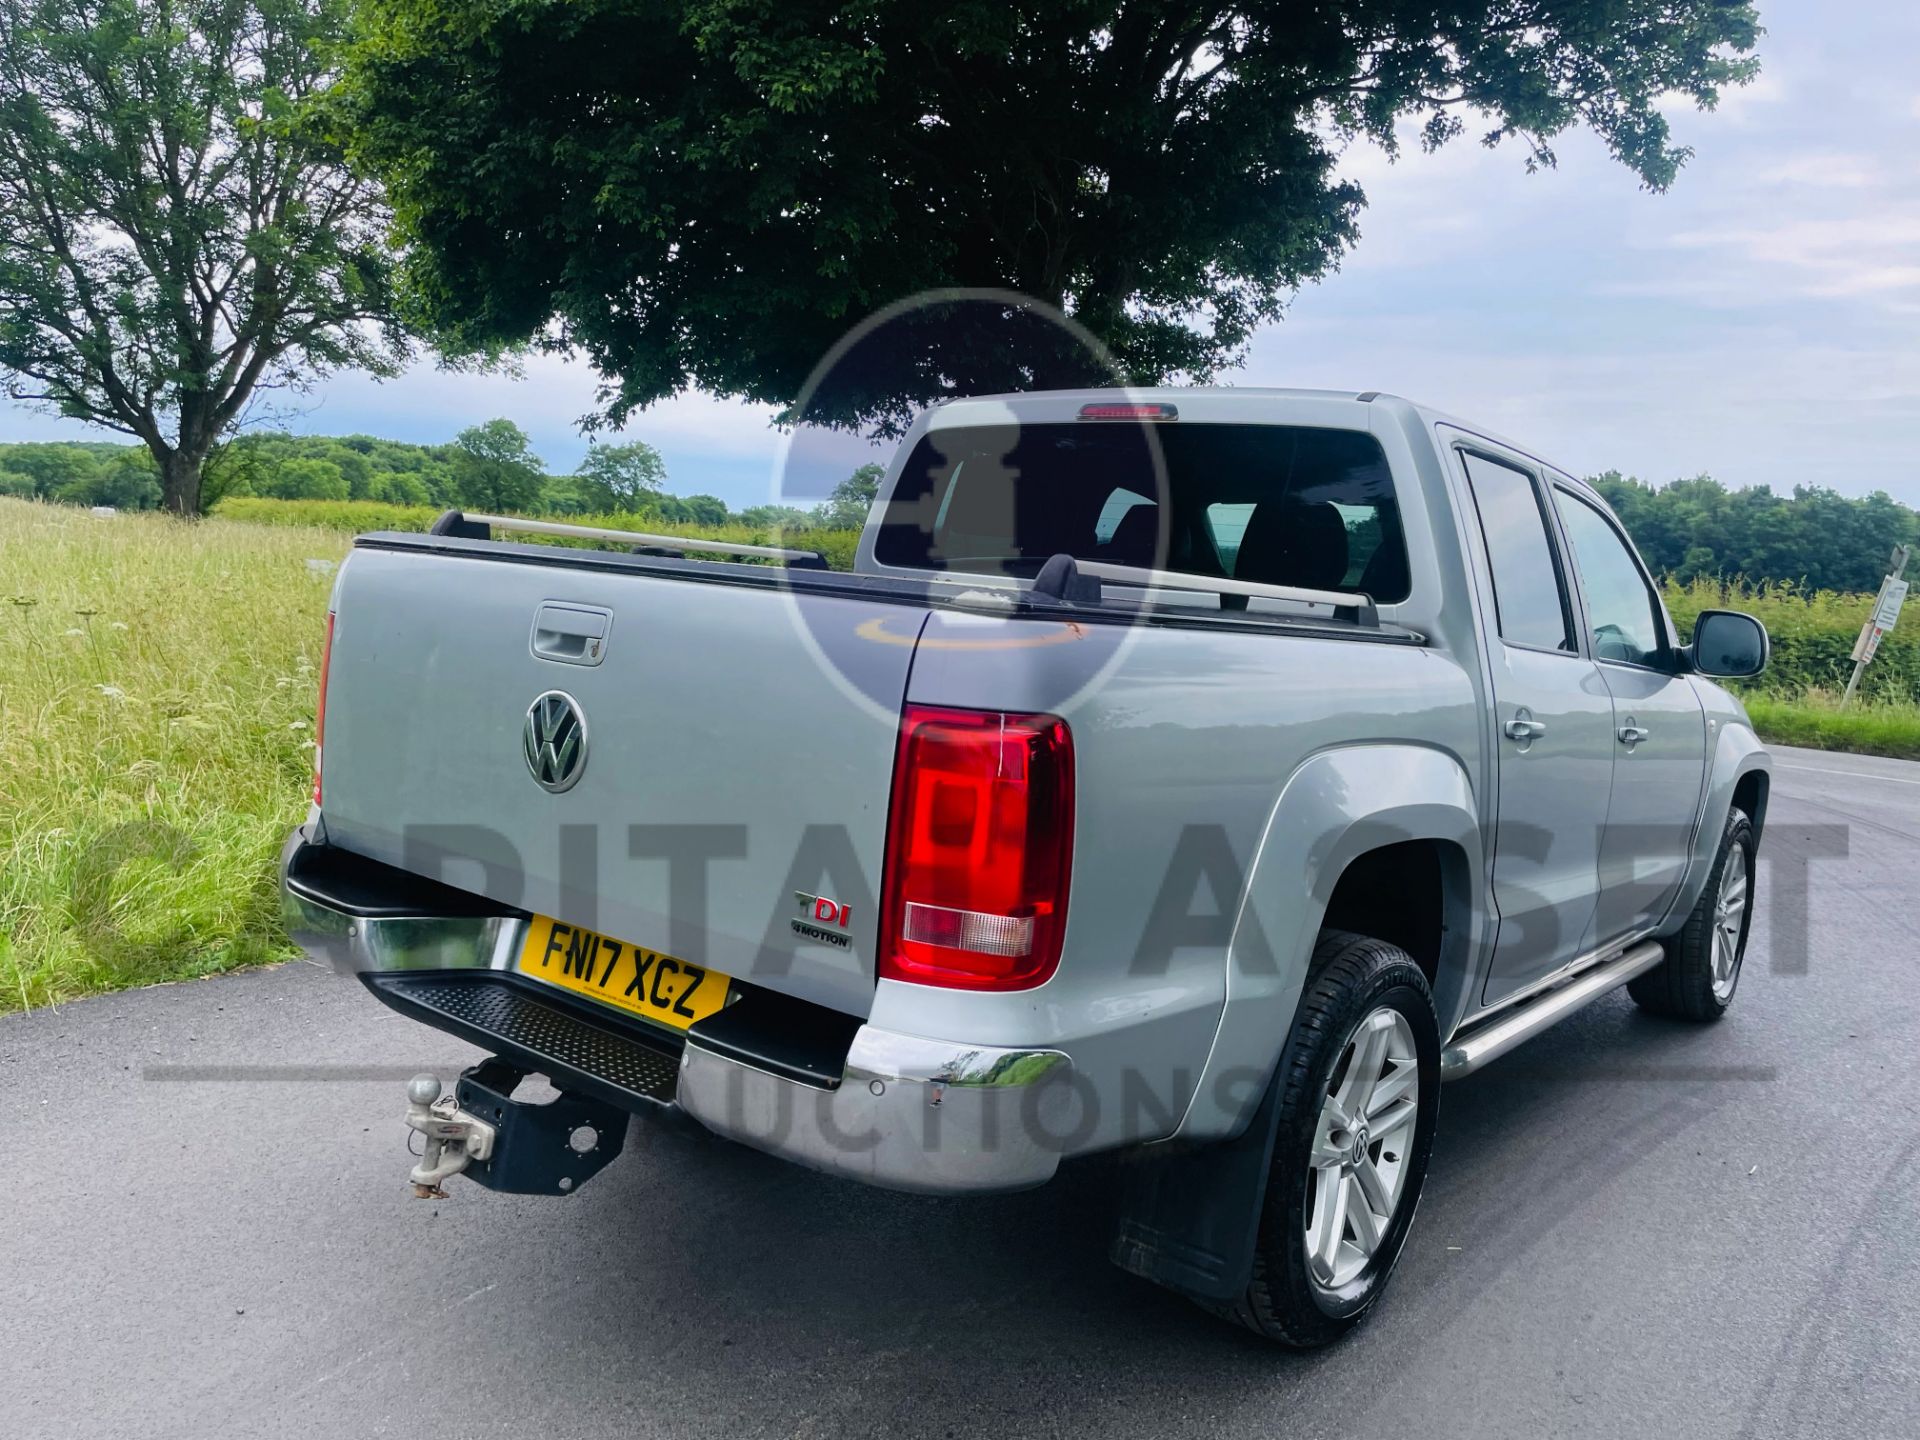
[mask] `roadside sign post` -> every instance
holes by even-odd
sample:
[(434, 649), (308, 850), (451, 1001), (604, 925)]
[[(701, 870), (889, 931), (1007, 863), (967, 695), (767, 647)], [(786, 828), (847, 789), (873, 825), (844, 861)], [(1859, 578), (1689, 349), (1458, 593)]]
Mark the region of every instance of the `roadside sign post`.
[(1865, 668), (1875, 656), (1881, 638), (1895, 627), (1910, 584), (1901, 577), (1910, 554), (1906, 546), (1895, 546), (1888, 572), (1876, 597), (1873, 611), (1863, 626), (1851, 655), (1855, 666), (1840, 702), (1842, 709), (1853, 699)]

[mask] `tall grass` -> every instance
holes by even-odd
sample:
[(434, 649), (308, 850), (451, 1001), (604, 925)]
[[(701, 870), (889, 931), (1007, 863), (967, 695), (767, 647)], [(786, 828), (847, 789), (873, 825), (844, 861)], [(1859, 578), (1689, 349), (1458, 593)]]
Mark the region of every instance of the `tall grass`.
[[(1749, 612), (1767, 626), (1773, 647), (1769, 669), (1756, 681), (1740, 687), (1750, 694), (1796, 695), (1844, 688), (1852, 669), (1851, 649), (1872, 607), (1872, 596), (1806, 590), (1791, 584), (1729, 585), (1701, 578), (1686, 586), (1669, 583), (1664, 598), (1683, 637), (1690, 636), (1695, 618), (1701, 609), (1722, 608)], [(1918, 603), (1882, 641), (1875, 659), (1862, 678), (1861, 698), (1911, 705), (1920, 700), (1920, 607)]]
[(322, 529), (270, 529), (215, 520), (191, 525), (148, 514), (100, 518), (75, 508), (0, 499), (0, 1010), (45, 1004), (89, 992), (205, 974), (289, 953), (278, 927), (274, 869), (280, 840), (305, 812), (316, 678), (331, 568), (347, 549), (344, 537)]
[(1759, 678), (1730, 687), (1741, 693), (1757, 732), (1768, 742), (1920, 759), (1920, 614), (1911, 614), (1882, 640), (1874, 662), (1865, 671), (1857, 700), (1843, 711), (1838, 699), (1852, 671), (1851, 650), (1872, 605), (1872, 596), (1806, 590), (1791, 584), (1727, 585), (1701, 578), (1685, 586), (1668, 583), (1665, 599), (1683, 636), (1690, 635), (1696, 615), (1705, 608), (1729, 608), (1753, 614), (1767, 626), (1773, 647), (1769, 668)]
[(1835, 691), (1813, 690), (1790, 696), (1761, 692), (1743, 697), (1756, 731), (1766, 742), (1920, 760), (1920, 705), (1884, 699), (1857, 700), (1848, 708), (1841, 711)]

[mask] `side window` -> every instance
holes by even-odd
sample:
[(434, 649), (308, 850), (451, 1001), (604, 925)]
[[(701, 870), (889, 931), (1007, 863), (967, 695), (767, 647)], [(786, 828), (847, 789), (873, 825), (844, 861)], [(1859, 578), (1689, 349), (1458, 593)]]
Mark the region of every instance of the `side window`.
[(1577, 651), (1544, 512), (1531, 478), (1521, 470), (1480, 456), (1462, 453), (1491, 566), (1501, 638), (1513, 644), (1548, 650)]
[(1594, 658), (1651, 666), (1662, 664), (1665, 652), (1659, 605), (1625, 542), (1600, 511), (1576, 495), (1556, 489), (1556, 500), (1578, 567), (1592, 632)]

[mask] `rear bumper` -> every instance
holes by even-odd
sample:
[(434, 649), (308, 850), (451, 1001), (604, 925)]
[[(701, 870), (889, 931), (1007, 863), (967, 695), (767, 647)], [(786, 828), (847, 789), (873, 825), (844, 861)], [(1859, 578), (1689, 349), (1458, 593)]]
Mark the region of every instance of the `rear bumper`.
[(737, 1003), (682, 1035), (627, 1018), (517, 974), (514, 965), (529, 919), (467, 894), (309, 842), (304, 829), (290, 836), (281, 859), (283, 916), (290, 934), (310, 955), (362, 980), (384, 1004), (548, 1076), (558, 1088), (589, 1094), (639, 1113), (662, 1110), (683, 1115), (720, 1135), (807, 1166), (889, 1189), (950, 1194), (1015, 1190), (1045, 1183), (1057, 1168), (1073, 1105), (1071, 1061), (1059, 1050), (988, 1047), (896, 1033), (767, 993)]

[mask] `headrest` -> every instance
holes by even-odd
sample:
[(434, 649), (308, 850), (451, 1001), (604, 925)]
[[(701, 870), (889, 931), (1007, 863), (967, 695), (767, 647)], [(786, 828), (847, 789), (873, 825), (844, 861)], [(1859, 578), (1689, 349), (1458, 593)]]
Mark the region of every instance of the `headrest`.
[(1124, 513), (1111, 538), (1099, 549), (1099, 560), (1151, 569), (1156, 563), (1155, 549), (1159, 538), (1159, 506), (1152, 503), (1138, 503)]
[(1264, 501), (1255, 506), (1240, 544), (1235, 564), (1235, 578), (1251, 582), (1319, 589), (1337, 589), (1343, 584), (1348, 568), (1348, 534), (1345, 520), (1336, 506), (1329, 502), (1306, 503), (1285, 499)]

